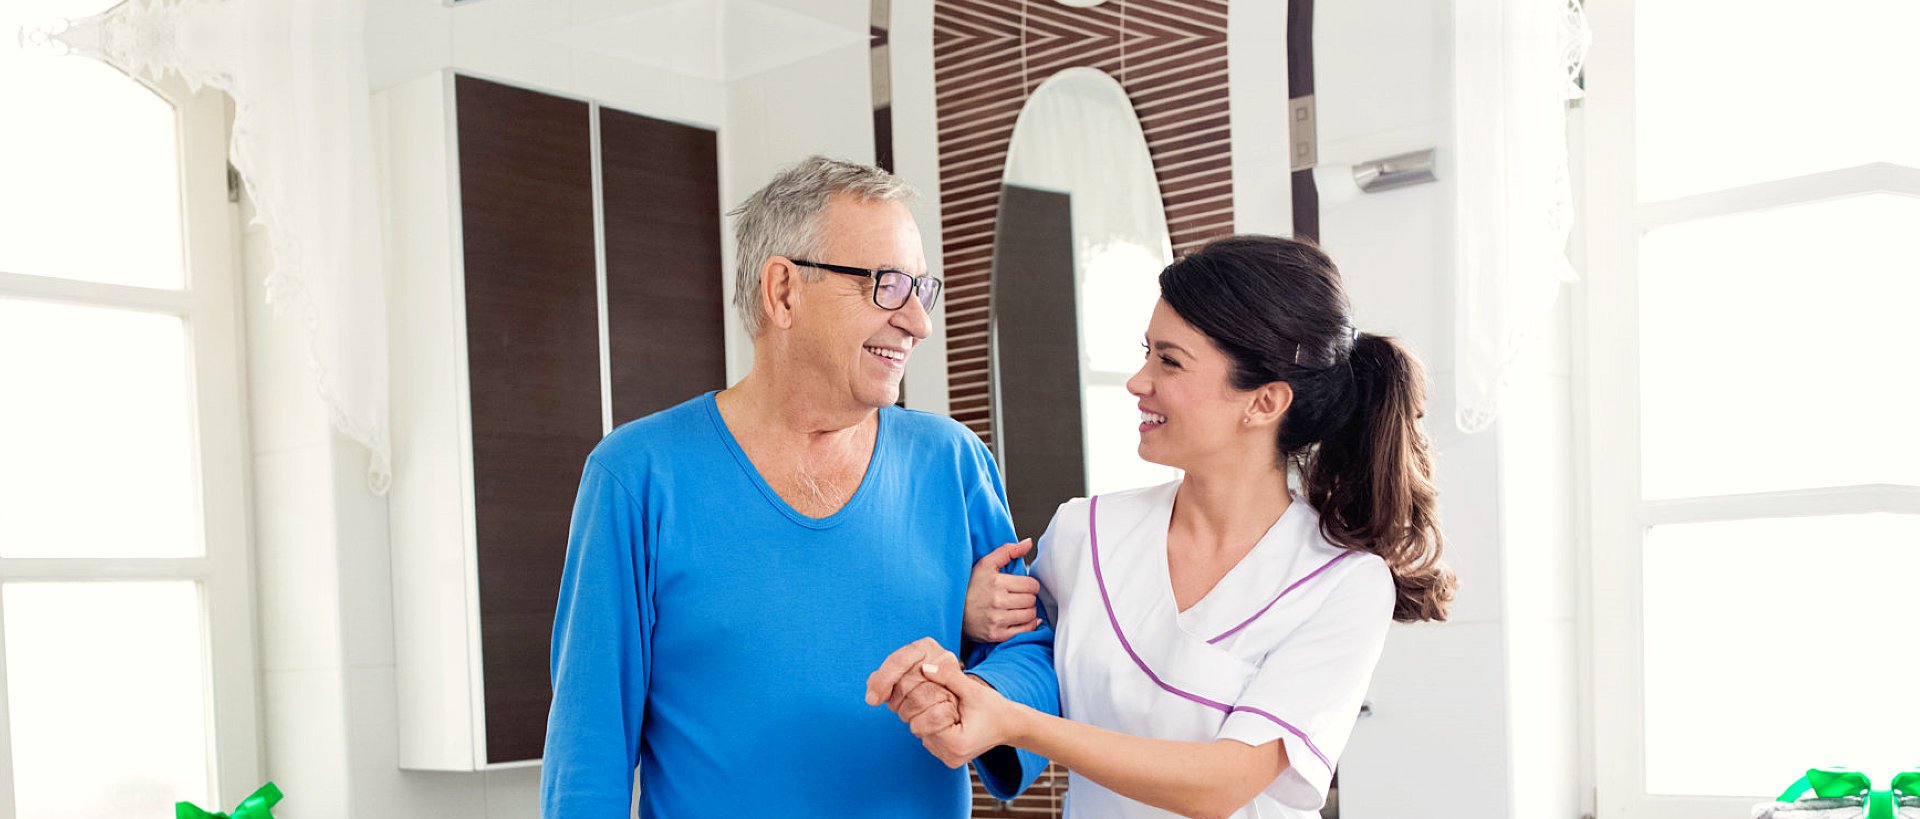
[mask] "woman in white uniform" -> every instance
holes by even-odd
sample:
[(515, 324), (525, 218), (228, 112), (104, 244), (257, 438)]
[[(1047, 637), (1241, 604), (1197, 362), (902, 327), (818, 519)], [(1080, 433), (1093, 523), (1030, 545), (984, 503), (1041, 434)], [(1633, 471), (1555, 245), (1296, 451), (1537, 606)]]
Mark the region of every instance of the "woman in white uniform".
[[(952, 692), (952, 703), (903, 714), (929, 749), (953, 766), (999, 744), (1017, 745), (1050, 757), (1071, 770), (1067, 817), (1318, 817), (1334, 768), (1351, 732), (1391, 621), (1443, 620), (1456, 582), (1441, 558), (1428, 448), (1421, 430), (1425, 378), (1418, 362), (1394, 340), (1355, 331), (1338, 271), (1318, 247), (1282, 238), (1245, 236), (1218, 240), (1166, 268), (1147, 334), (1145, 365), (1127, 384), (1141, 411), (1139, 453), (1146, 460), (1182, 469), (1182, 481), (1064, 503), (1041, 538), (1032, 570), (1045, 615), (1053, 627), (1064, 718), (1039, 714), (962, 675), (950, 654), (931, 653), (917, 670)], [(1033, 621), (1031, 579), (997, 574), (975, 587), (966, 628), (974, 639), (1006, 639), (1006, 624)], [(1301, 493), (1287, 489), (1291, 467)]]

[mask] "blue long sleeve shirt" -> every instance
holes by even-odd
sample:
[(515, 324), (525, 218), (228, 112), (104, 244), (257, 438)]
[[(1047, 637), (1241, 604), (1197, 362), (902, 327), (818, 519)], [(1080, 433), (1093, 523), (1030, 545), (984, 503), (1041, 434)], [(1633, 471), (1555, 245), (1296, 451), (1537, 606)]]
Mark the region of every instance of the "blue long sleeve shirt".
[[(545, 819), (608, 819), (629, 816), (634, 769), (639, 767), (641, 816), (668, 819), (692, 817), (965, 817), (970, 803), (965, 772), (942, 766), (888, 709), (864, 704), (865, 680), (893, 650), (929, 635), (958, 654), (966, 586), (975, 560), (1015, 538), (996, 466), (977, 438), (950, 418), (889, 407), (880, 411), (872, 460), (859, 488), (842, 509), (827, 518), (807, 518), (789, 507), (760, 476), (723, 423), (711, 393), (618, 428), (587, 460), (574, 514), (552, 641), (553, 693), (542, 774), (542, 806)], [(1051, 631), (1043, 628), (1002, 644), (977, 647), (966, 658), (971, 672), (1017, 702), (1058, 714), (1058, 686), (1051, 662)], [(1031, 783), (1046, 761), (1028, 752), (997, 749), (979, 765), (983, 781), (995, 795), (1008, 799)]]

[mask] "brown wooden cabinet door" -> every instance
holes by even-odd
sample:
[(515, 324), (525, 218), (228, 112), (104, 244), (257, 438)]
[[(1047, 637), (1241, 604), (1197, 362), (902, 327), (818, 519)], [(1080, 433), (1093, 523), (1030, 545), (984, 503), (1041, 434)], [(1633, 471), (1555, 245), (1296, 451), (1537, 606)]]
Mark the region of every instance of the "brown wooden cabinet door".
[(592, 156), (587, 103), (466, 77), (456, 78), (456, 95), (477, 560), (487, 759), (492, 763), (540, 758), (550, 694), (548, 650), (575, 489), (584, 459), (602, 435)]
[(725, 385), (725, 371), (717, 139), (713, 131), (600, 108), (601, 222), (596, 236), (592, 105), (586, 102), (463, 76), (455, 81), (473, 483), (487, 762), (494, 763), (539, 759), (550, 701), (550, 639), (576, 487), (586, 457), (603, 435), (599, 268), (606, 270), (607, 353), (613, 420), (620, 424)]
[(602, 108), (600, 120), (613, 421), (616, 426), (726, 385), (723, 294), (717, 136), (714, 131)]

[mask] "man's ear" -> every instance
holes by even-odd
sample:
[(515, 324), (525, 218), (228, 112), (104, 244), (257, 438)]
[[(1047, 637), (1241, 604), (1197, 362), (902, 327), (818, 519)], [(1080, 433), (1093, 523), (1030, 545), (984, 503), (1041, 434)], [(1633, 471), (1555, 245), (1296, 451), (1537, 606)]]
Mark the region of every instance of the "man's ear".
[(762, 310), (768, 326), (790, 329), (793, 323), (793, 311), (798, 295), (798, 275), (796, 267), (785, 257), (773, 256), (763, 263), (760, 273), (761, 281), (760, 293)]

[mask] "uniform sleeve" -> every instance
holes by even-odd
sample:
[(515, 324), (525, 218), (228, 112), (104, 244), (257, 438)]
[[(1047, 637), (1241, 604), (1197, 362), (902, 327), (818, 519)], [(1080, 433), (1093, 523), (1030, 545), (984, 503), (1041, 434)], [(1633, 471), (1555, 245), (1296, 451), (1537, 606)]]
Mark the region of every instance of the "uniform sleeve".
[(1380, 559), (1366, 559), (1342, 576), (1320, 608), (1267, 654), (1222, 727), (1218, 737), (1257, 746), (1281, 739), (1290, 765), (1264, 791), (1283, 805), (1302, 810), (1318, 810), (1323, 806), (1335, 765), (1351, 734), (1392, 619), (1395, 591), (1390, 572)]
[(1074, 523), (1085, 520), (1084, 501), (1078, 499), (1065, 502), (1057, 509), (1046, 530), (1036, 541), (1029, 571), (1041, 584), (1037, 595), (1041, 617), (1051, 624), (1059, 621), (1059, 596), (1056, 590), (1064, 590), (1063, 583), (1072, 583), (1069, 556), (1066, 551), (1084, 543), (1084, 536), (1076, 534)]
[(642, 507), (614, 475), (589, 458), (574, 508), (551, 645), (552, 698), (542, 768), (541, 799), (543, 819), (624, 819), (630, 812), (649, 676), (653, 618)]
[[(1051, 715), (1059, 714), (1058, 682), (1052, 663), (1053, 631), (1045, 621), (1040, 627), (1001, 643), (976, 645), (966, 659), (969, 673), (988, 683), (1009, 699)], [(998, 470), (979, 439), (967, 435), (967, 469), (972, 488), (967, 497), (968, 532), (972, 554), (970, 565), (1001, 545), (1017, 541)], [(1046, 758), (1030, 751), (1005, 746), (991, 750), (974, 761), (983, 786), (996, 798), (1008, 801), (1027, 789), (1048, 764)], [(1025, 575), (1026, 564), (1016, 560), (1005, 571)]]

